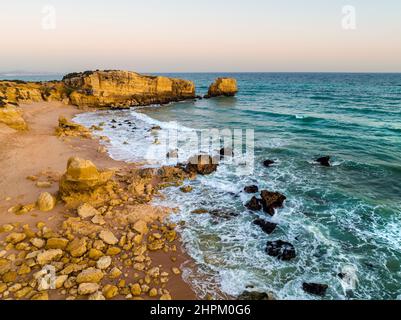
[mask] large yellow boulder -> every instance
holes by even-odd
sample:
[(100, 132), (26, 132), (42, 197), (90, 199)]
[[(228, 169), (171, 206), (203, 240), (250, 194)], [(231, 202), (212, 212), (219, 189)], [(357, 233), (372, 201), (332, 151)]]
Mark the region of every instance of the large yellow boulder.
[(22, 131), (28, 129), (27, 125), (25, 121), (22, 116), (22, 111), (17, 108), (16, 107), (8, 105), (4, 107), (0, 107), (0, 123), (3, 123), (14, 129)]
[(205, 97), (207, 98), (221, 96), (233, 96), (238, 92), (237, 81), (233, 78), (217, 78), (213, 84), (209, 87), (208, 93)]

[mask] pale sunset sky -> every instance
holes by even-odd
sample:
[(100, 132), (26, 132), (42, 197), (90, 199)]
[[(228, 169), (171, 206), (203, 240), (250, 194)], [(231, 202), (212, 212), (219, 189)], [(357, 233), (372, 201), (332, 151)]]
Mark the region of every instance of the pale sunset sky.
[[(46, 0), (0, 0), (0, 32), (1, 38), (0, 61), (0, 72), (16, 71), (45, 72), (67, 72), (94, 69), (123, 69), (141, 72), (294, 72), (310, 71), (335, 72), (401, 72), (401, 0), (393, 0), (224, 0)], [(343, 13), (343, 6), (355, 7), (355, 28), (353, 28), (352, 14)], [(348, 27), (344, 29), (344, 21)]]

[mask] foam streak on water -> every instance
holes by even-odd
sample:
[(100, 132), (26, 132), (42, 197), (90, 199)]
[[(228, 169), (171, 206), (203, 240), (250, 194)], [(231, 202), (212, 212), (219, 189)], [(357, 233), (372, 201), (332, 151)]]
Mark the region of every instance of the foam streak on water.
[[(221, 165), (216, 173), (187, 183), (195, 187), (193, 192), (185, 194), (174, 188), (164, 190), (168, 198), (160, 203), (181, 209), (171, 219), (186, 222), (180, 230), (185, 248), (198, 265), (196, 272), (187, 268), (184, 275), (201, 297), (221, 291), (216, 297), (241, 294), (244, 290), (273, 291), (280, 299), (321, 299), (302, 292), (302, 282), (318, 282), (330, 285), (325, 299), (395, 299), (401, 295), (401, 164), (399, 158), (401, 151), (401, 75), (303, 74), (236, 74), (240, 89), (239, 97), (204, 100), (174, 104), (159, 108), (145, 108), (141, 110), (103, 111), (78, 115), (76, 121), (88, 126), (105, 121), (104, 131), (98, 134), (109, 136), (111, 140), (107, 145), (110, 155), (117, 160), (132, 161), (148, 160), (148, 165), (158, 166), (166, 163), (164, 144), (155, 144), (155, 140), (162, 141), (170, 128), (176, 128), (183, 140), (196, 129), (215, 128), (255, 129), (255, 172), (250, 175), (241, 175), (238, 169), (243, 159), (239, 158)], [(253, 196), (242, 192), (245, 185), (256, 184), (262, 189), (281, 192), (287, 196), (286, 206), (273, 217), (247, 211), (243, 205)], [(282, 262), (265, 254), (266, 241), (279, 239), (291, 242), (296, 248), (297, 258), (290, 262)], [(193, 79), (201, 92), (219, 74), (177, 74), (172, 76)], [(253, 222), (257, 216), (279, 224), (273, 235), (265, 235)], [(186, 161), (198, 146), (182, 143), (179, 147), (179, 161)], [(333, 156), (331, 168), (320, 167), (313, 160), (325, 154)], [(278, 160), (272, 168), (264, 168), (261, 163), (267, 159)], [(195, 214), (190, 212), (201, 207), (215, 214)], [(158, 125), (161, 130), (149, 130)], [(341, 280), (339, 273), (347, 274)]]

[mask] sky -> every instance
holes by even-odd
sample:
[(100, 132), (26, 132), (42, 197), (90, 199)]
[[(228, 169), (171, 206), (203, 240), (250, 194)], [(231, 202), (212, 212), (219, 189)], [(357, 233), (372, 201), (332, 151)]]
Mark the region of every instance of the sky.
[(395, 0), (195, 0), (11, 0), (0, 0), (0, 72), (18, 71), (45, 72), (68, 72), (95, 69), (121, 69), (142, 72), (395, 72), (401, 72), (401, 0)]

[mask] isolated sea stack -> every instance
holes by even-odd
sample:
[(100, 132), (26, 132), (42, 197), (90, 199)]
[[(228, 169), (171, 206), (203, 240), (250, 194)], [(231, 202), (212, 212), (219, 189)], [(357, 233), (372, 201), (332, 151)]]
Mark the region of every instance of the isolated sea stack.
[(210, 98), (214, 97), (223, 96), (229, 97), (234, 96), (238, 91), (237, 83), (236, 79), (232, 78), (217, 78), (214, 83), (211, 84), (209, 88), (208, 93), (205, 97), (206, 98)]

